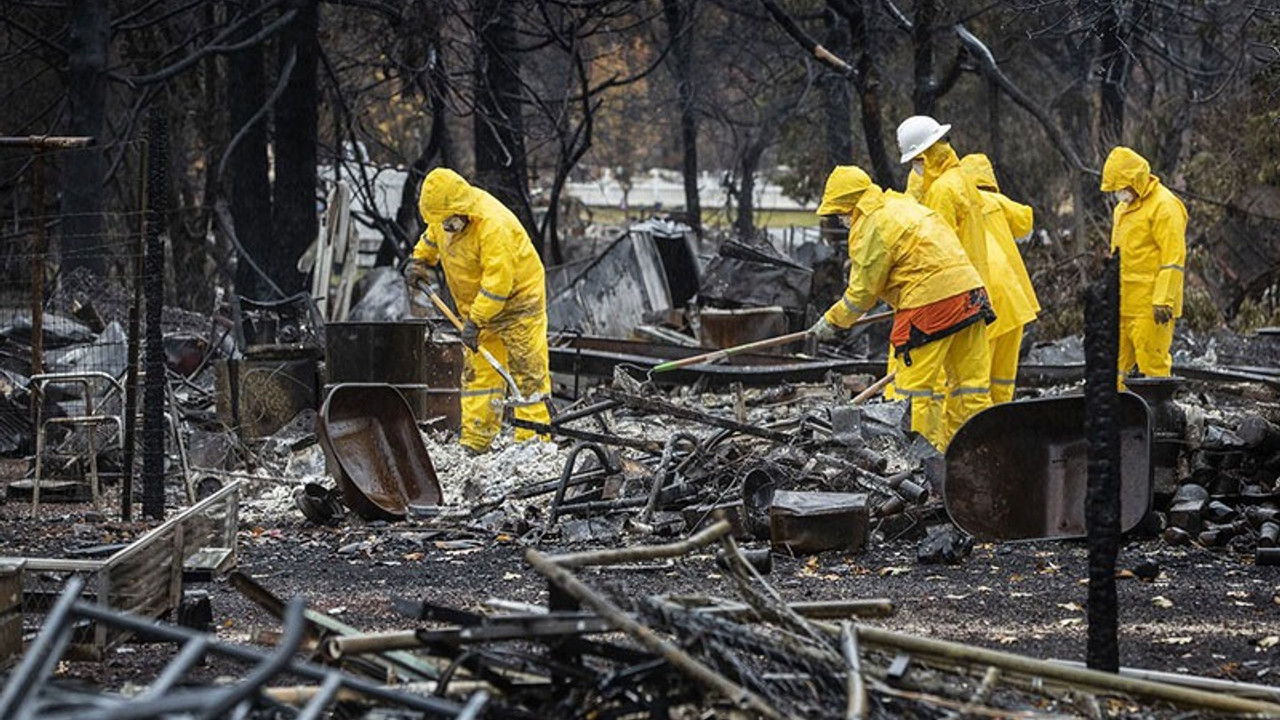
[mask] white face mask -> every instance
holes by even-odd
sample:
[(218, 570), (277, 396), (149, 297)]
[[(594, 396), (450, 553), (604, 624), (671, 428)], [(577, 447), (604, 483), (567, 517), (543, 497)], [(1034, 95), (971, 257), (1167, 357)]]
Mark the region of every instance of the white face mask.
[(853, 222), (852, 215), (846, 214), (842, 215), (838, 215), (838, 219), (841, 226), (846, 229), (851, 229)]
[(922, 176), (925, 174), (925, 164), (922, 158), (912, 159), (911, 165), (912, 172)]
[(442, 222), (442, 228), (446, 233), (453, 234), (461, 232), (467, 226), (467, 217), (456, 215), (451, 215)]
[(1112, 197), (1116, 204), (1125, 203), (1129, 203), (1136, 199), (1136, 193), (1130, 188), (1125, 188), (1112, 193)]

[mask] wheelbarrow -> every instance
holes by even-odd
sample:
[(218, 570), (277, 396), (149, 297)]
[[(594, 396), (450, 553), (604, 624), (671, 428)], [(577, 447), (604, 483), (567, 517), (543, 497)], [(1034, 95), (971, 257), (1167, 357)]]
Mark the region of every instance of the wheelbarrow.
[[(946, 509), (954, 523), (980, 541), (1006, 541), (1086, 537), (1085, 501), (1088, 482), (1085, 398), (1081, 394), (998, 404), (974, 416), (960, 428), (947, 448), (943, 496)], [(1120, 487), (1122, 533), (1134, 529), (1149, 512), (1153, 495), (1152, 436), (1150, 413), (1145, 401), (1131, 392), (1122, 392), (1119, 397), (1117, 416), (1121, 448)]]
[(386, 384), (343, 383), (333, 386), (322, 407), (318, 420), (318, 434), (330, 471), (342, 493), (344, 503), (365, 520), (402, 520), (411, 507), (440, 505), (442, 492), (434, 466), (419, 434), (411, 408), (398, 389)]

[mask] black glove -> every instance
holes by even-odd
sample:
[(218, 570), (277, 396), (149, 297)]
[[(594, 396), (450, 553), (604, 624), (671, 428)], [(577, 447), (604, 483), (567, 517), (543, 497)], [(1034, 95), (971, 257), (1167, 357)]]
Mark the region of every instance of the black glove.
[(468, 319), (463, 326), (461, 333), (461, 341), (463, 345), (473, 352), (478, 352), (479, 347), (478, 338), (479, 328), (474, 322)]
[(418, 260), (410, 259), (404, 268), (403, 275), (406, 283), (410, 289), (416, 289), (419, 282), (423, 284), (429, 285), (431, 281), (431, 268), (426, 262)]
[(1165, 305), (1155, 305), (1153, 308), (1153, 318), (1156, 324), (1161, 325), (1168, 324), (1173, 318), (1173, 310), (1171, 306)]

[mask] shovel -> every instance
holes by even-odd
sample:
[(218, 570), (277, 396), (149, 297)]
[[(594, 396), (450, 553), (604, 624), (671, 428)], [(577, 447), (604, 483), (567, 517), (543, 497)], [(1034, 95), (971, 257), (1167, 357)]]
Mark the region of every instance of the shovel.
[[(523, 396), (514, 379), (506, 368), (483, 346), (478, 346), (478, 352), (504, 380), (513, 399), (504, 401), (507, 406), (526, 406), (544, 402), (540, 392), (528, 397)], [(433, 304), (454, 326), (460, 334), (463, 329), (463, 324), (459, 318), (429, 285), (420, 281), (414, 284), (418, 289), (428, 295)]]
[[(678, 360), (665, 362), (655, 366), (650, 372), (658, 373), (698, 364), (715, 362), (739, 353), (776, 347), (802, 340), (809, 336), (808, 330), (804, 330), (766, 339), (755, 341)], [(860, 318), (846, 329), (890, 319), (894, 316), (892, 310)]]

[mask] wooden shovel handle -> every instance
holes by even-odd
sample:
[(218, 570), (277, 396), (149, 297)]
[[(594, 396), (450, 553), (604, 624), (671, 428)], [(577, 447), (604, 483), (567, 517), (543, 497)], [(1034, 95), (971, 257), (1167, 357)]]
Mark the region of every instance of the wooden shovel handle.
[[(661, 363), (653, 368), (652, 372), (663, 372), (693, 365), (716, 361), (738, 353), (775, 347), (802, 340), (810, 334), (805, 330), (722, 349), (678, 360)], [(881, 313), (862, 317), (857, 320), (846, 329), (869, 324), (892, 318), (894, 312), (888, 311)]]

